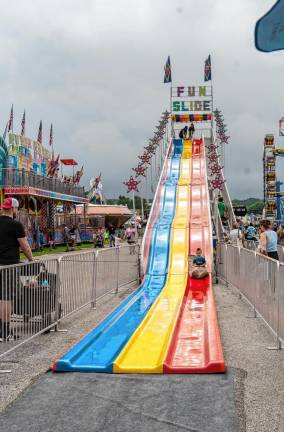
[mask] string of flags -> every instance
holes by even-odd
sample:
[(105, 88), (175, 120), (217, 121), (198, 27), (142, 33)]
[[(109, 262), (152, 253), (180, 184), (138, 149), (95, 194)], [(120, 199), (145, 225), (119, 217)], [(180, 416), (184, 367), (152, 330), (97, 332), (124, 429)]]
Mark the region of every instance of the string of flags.
[[(4, 132), (2, 136), (3, 140), (5, 141), (8, 133), (11, 132), (13, 133), (14, 127), (14, 111), (13, 104), (12, 104), (8, 121), (7, 121)], [(21, 130), (20, 134), (21, 136), (25, 136), (26, 130), (26, 112), (25, 109), (21, 120)], [(42, 145), (43, 135), (43, 125), (41, 120), (40, 122), (37, 137), (37, 141), (41, 143)], [(53, 147), (53, 128), (52, 123), (50, 127), (49, 140), (49, 145)]]
[[(157, 150), (160, 147), (165, 135), (168, 122), (170, 117), (170, 112), (166, 111), (162, 113), (162, 117), (155, 129), (157, 129), (154, 133), (152, 138), (149, 138), (148, 143), (144, 148), (142, 155), (138, 155), (139, 162), (138, 162), (137, 166), (132, 168), (132, 171), (134, 171), (135, 175), (130, 175), (129, 180), (122, 182), (127, 188), (127, 193), (134, 191), (139, 192), (138, 186), (142, 181), (137, 179), (144, 177), (146, 177), (146, 172), (149, 167), (151, 168), (151, 182), (153, 178), (152, 175), (152, 158), (156, 156)], [(153, 192), (153, 185), (150, 186)], [(160, 170), (160, 165), (158, 167)]]

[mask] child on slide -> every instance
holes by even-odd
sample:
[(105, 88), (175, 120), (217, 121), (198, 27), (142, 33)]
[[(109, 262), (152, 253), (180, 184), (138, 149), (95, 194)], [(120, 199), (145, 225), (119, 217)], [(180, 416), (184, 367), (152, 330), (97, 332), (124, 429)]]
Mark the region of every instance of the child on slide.
[(208, 272), (206, 266), (206, 260), (204, 256), (202, 255), (202, 251), (201, 247), (196, 249), (196, 254), (193, 259), (192, 262), (192, 270), (191, 277), (194, 279), (200, 279), (204, 278), (208, 276)]

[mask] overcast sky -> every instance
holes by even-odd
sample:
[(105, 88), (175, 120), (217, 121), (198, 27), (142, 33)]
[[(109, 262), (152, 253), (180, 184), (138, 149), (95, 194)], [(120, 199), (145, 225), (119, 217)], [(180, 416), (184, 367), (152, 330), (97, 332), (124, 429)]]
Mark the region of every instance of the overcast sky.
[(36, 139), (39, 121), (43, 119), (44, 141), (48, 142), (49, 124), (53, 122), (55, 147), (62, 157), (73, 157), (85, 166), (84, 184), (88, 184), (89, 178), (102, 171), (105, 195), (111, 198), (126, 191), (121, 181), (126, 179), (152, 133), (162, 111), (169, 106), (169, 88), (163, 84), (163, 69), (167, 56), (171, 56), (173, 85), (191, 85), (203, 83), (204, 60), (210, 52), (212, 63), (215, 106), (223, 111), (231, 138), (226, 154), (226, 175), (232, 197), (262, 196), (262, 146), (265, 133), (278, 133), (278, 119), (284, 115), (283, 90), (284, 52), (267, 54), (256, 51), (254, 44), (254, 24), (275, 2), (271, 0), (142, 0), (31, 0), (8, 2), (0, 0), (1, 10), (0, 43), (1, 60), (0, 77), (1, 100), (0, 111), (0, 127), (4, 130), (12, 102), (15, 115), (14, 129), (19, 132), (23, 109), (27, 112), (27, 135)]

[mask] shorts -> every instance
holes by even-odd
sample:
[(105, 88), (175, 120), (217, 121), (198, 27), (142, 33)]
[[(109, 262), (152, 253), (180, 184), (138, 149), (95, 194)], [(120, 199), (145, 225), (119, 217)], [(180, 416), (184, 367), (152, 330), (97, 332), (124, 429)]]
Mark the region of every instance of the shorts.
[(276, 251), (272, 252), (267, 252), (267, 256), (271, 258), (279, 261), (279, 259), (278, 252)]

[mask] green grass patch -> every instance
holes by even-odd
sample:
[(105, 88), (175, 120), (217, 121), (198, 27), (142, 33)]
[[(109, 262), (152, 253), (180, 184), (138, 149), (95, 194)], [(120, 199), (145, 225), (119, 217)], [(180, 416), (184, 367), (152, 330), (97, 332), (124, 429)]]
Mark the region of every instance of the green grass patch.
[[(33, 256), (36, 257), (40, 256), (56, 254), (65, 253), (66, 249), (66, 245), (56, 245), (55, 248), (50, 249), (49, 247), (44, 247), (42, 251), (33, 251)], [(94, 243), (90, 242), (86, 242), (88, 243), (81, 243), (81, 244), (74, 247), (74, 251), (79, 251), (85, 249), (92, 248)], [(20, 257), (21, 260), (25, 260), (25, 255), (21, 252)]]

